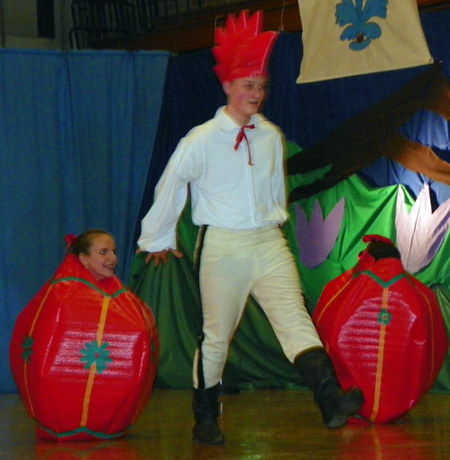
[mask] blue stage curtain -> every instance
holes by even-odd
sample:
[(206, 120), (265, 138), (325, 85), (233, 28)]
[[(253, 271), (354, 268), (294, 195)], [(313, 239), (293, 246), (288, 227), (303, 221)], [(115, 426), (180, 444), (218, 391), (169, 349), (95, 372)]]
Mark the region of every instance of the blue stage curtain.
[(0, 50), (0, 57), (0, 358), (0, 392), (16, 391), (9, 367), (9, 343), (16, 317), (61, 263), (65, 250), (64, 237), (66, 233), (78, 234), (87, 228), (100, 227), (112, 232), (116, 239), (120, 261), (118, 275), (126, 279), (135, 251), (134, 230), (151, 160), (160, 110), (169, 52), (62, 52), (27, 50)]

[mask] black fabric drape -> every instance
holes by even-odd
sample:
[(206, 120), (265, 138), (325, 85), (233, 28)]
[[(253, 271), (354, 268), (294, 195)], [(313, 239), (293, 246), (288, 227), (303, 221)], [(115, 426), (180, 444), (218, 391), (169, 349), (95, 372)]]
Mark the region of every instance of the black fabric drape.
[(413, 171), (423, 173), (432, 179), (436, 179), (450, 186), (450, 165), (437, 157), (430, 148), (408, 139), (397, 130), (405, 123), (420, 109), (426, 109), (437, 113), (448, 120), (450, 119), (450, 83), (444, 75), (439, 65), (435, 64), (386, 99), (340, 125), (321, 142), (289, 158), (287, 163), (289, 174), (304, 173), (330, 165), (330, 169), (323, 178), (312, 183), (295, 189), (290, 193), (290, 201), (295, 201), (315, 194), (331, 187), (379, 159), (382, 155), (397, 161)]

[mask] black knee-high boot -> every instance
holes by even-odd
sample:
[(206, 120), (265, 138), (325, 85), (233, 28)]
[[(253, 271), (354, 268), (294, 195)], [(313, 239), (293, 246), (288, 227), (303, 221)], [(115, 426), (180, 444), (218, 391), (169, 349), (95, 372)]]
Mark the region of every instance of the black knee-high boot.
[(364, 402), (364, 397), (362, 391), (358, 388), (354, 388), (346, 392), (342, 390), (336, 376), (333, 365), (326, 351), (322, 348), (317, 348), (306, 352), (298, 356), (294, 362), (308, 386), (314, 391), (314, 400), (320, 409), (325, 425), (330, 428), (335, 428), (345, 424), (350, 416), (355, 414), (360, 409)]
[(193, 406), (195, 421), (195, 425), (193, 429), (193, 438), (194, 442), (205, 444), (219, 445), (224, 443), (224, 437), (217, 423), (217, 419), (219, 415), (219, 404), (218, 400), (219, 392), (219, 383), (216, 386), (205, 389), (198, 389), (194, 388), (193, 401)]

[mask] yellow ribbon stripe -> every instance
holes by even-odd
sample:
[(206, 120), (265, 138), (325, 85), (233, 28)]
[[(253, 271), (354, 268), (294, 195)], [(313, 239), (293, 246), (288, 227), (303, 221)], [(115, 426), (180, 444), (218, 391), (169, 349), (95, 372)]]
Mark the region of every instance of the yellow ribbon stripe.
[[(32, 417), (35, 417), (35, 414), (31, 398), (29, 392), (27, 372), (28, 366), (28, 362), (24, 359), (24, 381), (26, 394), (28, 403)], [(45, 294), (33, 319), (32, 325), (31, 325), (29, 333), (29, 337), (31, 338), (35, 328), (38, 317), (39, 317), (44, 304), (52, 288), (51, 284)]]
[[(83, 404), (83, 411), (80, 424), (81, 427), (86, 427), (89, 411), (90, 400), (95, 377), (97, 370), (97, 366), (95, 362), (94, 362), (89, 370), (89, 374), (87, 383), (85, 393)], [(110, 299), (110, 297), (104, 297), (102, 307), (98, 329), (96, 338), (98, 346), (100, 347), (103, 340), (103, 337), (106, 320)]]
[[(372, 421), (374, 421), (377, 415), (379, 409), (381, 394), (382, 379), (383, 371), (383, 367), (385, 347), (386, 325), (387, 324), (381, 323), (379, 338), (378, 357), (377, 364), (375, 385), (374, 396), (374, 401), (373, 410), (370, 419)], [(382, 305), (382, 309), (388, 310), (388, 306), (389, 288), (383, 288)]]
[(352, 280), (351, 277), (326, 304), (322, 309), (316, 321), (317, 324), (321, 323), (320, 322), (322, 317), (328, 308), (341, 293), (345, 290)]

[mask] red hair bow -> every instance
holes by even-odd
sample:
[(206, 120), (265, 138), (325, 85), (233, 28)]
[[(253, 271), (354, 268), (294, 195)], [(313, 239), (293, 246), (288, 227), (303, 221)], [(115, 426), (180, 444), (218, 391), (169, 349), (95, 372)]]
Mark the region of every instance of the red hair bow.
[(72, 247), (78, 238), (77, 236), (71, 234), (67, 234), (65, 237), (65, 241), (67, 244), (66, 248), (68, 249), (68, 248)]

